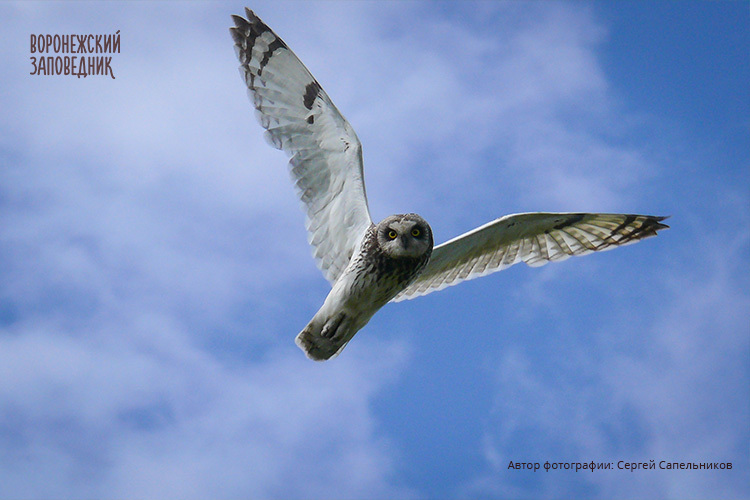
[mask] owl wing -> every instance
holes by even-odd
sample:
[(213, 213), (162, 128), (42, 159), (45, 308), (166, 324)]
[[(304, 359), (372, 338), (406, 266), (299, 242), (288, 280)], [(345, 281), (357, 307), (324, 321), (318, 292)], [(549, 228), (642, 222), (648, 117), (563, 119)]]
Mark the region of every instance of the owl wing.
[(341, 275), (371, 222), (364, 185), (361, 143), (350, 125), (338, 110), (313, 76), (282, 40), (250, 10), (246, 9), (247, 19), (232, 15), (235, 25), (230, 30), (240, 64), (240, 73), (247, 86), (261, 125), (266, 129), (265, 135), (272, 145), (290, 155), (290, 170), (300, 198), (306, 206), (308, 238), (319, 268), (331, 284)]
[(394, 302), (413, 298), (504, 269), (521, 261), (534, 267), (543, 265), (551, 261), (560, 261), (572, 256), (610, 249), (656, 235), (657, 231), (670, 227), (661, 223), (667, 217), (622, 214), (561, 213), (525, 213), (505, 216), (475, 229), (436, 247), (424, 271), (407, 288), (394, 298)]

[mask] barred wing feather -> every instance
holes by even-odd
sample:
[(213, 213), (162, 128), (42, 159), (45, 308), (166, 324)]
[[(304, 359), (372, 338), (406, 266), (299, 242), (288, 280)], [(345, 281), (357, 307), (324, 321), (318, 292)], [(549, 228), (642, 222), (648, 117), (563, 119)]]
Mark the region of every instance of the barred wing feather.
[(354, 131), (309, 71), (281, 39), (250, 10), (246, 9), (247, 19), (232, 15), (235, 25), (230, 30), (240, 64), (240, 73), (248, 88), (256, 113), (270, 143), (290, 155), (290, 169), (300, 198), (306, 208), (308, 238), (318, 265), (326, 278), (332, 283), (341, 275), (371, 222), (364, 185), (361, 144)]
[(525, 213), (505, 216), (475, 229), (436, 247), (425, 269), (419, 277), (395, 298), (394, 302), (418, 297), (464, 281), (499, 271), (519, 262), (523, 262), (534, 267), (566, 259), (571, 256), (606, 250), (632, 243), (656, 235), (658, 231), (669, 227), (661, 223), (666, 217), (624, 214), (549, 213)]

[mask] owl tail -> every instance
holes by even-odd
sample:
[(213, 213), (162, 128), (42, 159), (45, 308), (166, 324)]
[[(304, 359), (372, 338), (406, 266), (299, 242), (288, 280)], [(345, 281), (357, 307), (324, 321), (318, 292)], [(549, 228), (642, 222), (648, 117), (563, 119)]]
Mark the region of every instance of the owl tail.
[(317, 361), (324, 361), (336, 357), (343, 349), (356, 332), (356, 330), (352, 332), (352, 320), (342, 312), (330, 317), (319, 318), (317, 314), (310, 322), (298, 335), (295, 340), (296, 344), (304, 351), (308, 358)]

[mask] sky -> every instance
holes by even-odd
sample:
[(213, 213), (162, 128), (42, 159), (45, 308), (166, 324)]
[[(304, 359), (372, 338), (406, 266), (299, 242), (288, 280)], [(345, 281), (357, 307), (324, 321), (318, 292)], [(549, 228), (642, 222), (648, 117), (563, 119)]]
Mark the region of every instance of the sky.
[[(527, 498), (750, 498), (750, 55), (750, 11), (745, 2), (273, 2), (248, 4), (295, 51), (350, 122), (363, 143), (368, 199), (376, 221), (393, 213), (418, 212), (431, 224), (438, 244), (507, 213), (530, 211), (591, 211), (670, 215), (671, 229), (636, 245), (532, 269), (522, 265), (427, 296), (384, 307), (334, 361), (310, 362), (292, 342), (328, 294), (329, 286), (314, 264), (283, 153), (266, 145), (240, 78), (228, 28), (246, 4), (238, 2), (1, 2), (0, 12), (0, 498), (109, 498)], [(112, 34), (120, 30), (120, 53), (110, 54), (113, 76), (32, 75), (30, 34)], [(610, 470), (516, 470), (509, 463), (593, 463), (611, 464)], [(731, 470), (661, 470), (661, 461), (732, 464)], [(623, 470), (617, 464), (653, 461), (655, 470)]]

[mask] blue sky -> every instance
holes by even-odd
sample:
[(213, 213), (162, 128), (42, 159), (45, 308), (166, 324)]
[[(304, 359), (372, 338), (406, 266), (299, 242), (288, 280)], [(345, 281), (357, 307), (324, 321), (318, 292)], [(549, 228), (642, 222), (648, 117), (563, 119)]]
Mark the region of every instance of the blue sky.
[[(672, 215), (670, 230), (641, 244), (533, 269), (522, 265), (412, 301), (390, 305), (377, 314), (336, 360), (324, 364), (309, 362), (292, 341), (329, 292), (307, 246), (303, 217), (286, 171), (286, 156), (265, 144), (242, 85), (227, 28), (244, 3), (65, 3), (0, 3), (2, 80), (0, 132), (0, 498), (750, 498), (750, 332), (750, 140), (750, 13), (745, 2), (385, 2), (258, 2), (250, 5), (297, 53), (355, 128), (363, 144), (368, 195), (373, 218), (413, 210), (429, 220), (439, 243), (506, 213), (526, 211), (602, 211)], [(121, 52), (111, 60), (116, 77), (29, 76), (30, 34), (107, 34), (121, 32)], [(617, 471), (620, 461), (732, 462), (732, 471)], [(508, 462), (593, 462), (612, 462), (614, 470), (593, 472), (508, 470)]]

